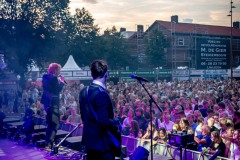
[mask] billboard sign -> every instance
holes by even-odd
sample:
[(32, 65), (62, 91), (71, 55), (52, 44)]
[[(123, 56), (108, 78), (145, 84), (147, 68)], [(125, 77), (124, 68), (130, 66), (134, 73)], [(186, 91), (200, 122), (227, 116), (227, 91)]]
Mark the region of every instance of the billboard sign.
[(175, 77), (182, 77), (189, 76), (189, 70), (173, 70), (172, 72), (172, 76)]
[(230, 41), (226, 39), (215, 39), (201, 38), (197, 38), (197, 69), (229, 69), (230, 67)]
[(205, 70), (190, 70), (190, 75), (204, 75), (205, 74)]

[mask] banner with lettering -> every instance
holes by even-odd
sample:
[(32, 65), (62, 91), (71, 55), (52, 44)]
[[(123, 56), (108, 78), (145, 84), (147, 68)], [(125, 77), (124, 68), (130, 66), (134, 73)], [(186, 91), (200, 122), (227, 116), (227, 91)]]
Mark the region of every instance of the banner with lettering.
[(230, 67), (230, 40), (226, 39), (221, 39), (201, 38), (197, 38), (197, 44), (196, 48), (197, 56), (197, 69), (229, 69)]

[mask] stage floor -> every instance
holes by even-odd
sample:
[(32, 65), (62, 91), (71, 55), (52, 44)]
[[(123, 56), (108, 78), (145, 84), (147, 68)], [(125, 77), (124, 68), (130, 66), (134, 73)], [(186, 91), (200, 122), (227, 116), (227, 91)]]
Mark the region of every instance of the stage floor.
[(23, 146), (16, 143), (18, 142), (7, 139), (4, 139), (0, 138), (0, 159), (3, 160), (27, 160), (25, 159), (32, 160), (46, 160), (50, 158), (47, 158), (48, 155), (46, 151), (40, 150), (34, 147), (30, 146)]
[[(0, 160), (41, 160), (62, 160), (67, 159), (63, 157), (49, 156), (49, 155), (47, 151), (43, 149), (39, 149), (35, 147), (32, 146), (20, 145), (15, 141), (4, 138), (0, 138)], [(159, 160), (159, 159), (163, 160), (167, 160), (167, 158), (163, 156), (155, 155), (154, 154), (153, 160)], [(148, 158), (149, 160), (151, 159), (150, 154)], [(130, 158), (126, 158), (123, 160), (127, 160)], [(75, 152), (76, 154), (76, 151)]]

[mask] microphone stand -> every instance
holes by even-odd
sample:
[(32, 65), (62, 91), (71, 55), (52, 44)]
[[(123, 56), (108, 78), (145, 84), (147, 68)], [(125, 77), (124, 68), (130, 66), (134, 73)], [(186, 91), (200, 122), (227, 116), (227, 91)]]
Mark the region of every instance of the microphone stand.
[(75, 127), (75, 128), (62, 139), (58, 144), (54, 145), (50, 153), (50, 155), (53, 155), (58, 153), (59, 146), (74, 132), (78, 127), (80, 127), (81, 124), (80, 123), (76, 126)]
[(150, 105), (150, 116), (151, 130), (150, 128), (151, 132), (150, 130), (151, 138), (150, 136), (151, 141), (150, 148), (151, 152), (150, 150), (151, 154), (151, 160), (153, 160), (153, 134), (152, 121), (153, 117), (152, 116), (152, 103), (154, 103), (156, 105), (160, 112), (163, 112), (163, 110), (161, 109), (153, 98), (152, 96), (147, 89), (146, 90), (145, 84), (142, 83), (142, 80), (137, 79), (138, 81), (142, 86), (148, 95), (150, 99), (149, 101)]

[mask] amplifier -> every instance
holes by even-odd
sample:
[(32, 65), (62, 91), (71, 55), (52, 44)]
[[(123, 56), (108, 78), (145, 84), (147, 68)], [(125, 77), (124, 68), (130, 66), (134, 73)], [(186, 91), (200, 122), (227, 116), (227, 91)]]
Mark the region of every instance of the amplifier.
[(194, 142), (194, 134), (186, 134), (186, 132), (176, 132), (178, 133), (174, 132), (176, 133), (172, 133), (168, 135), (169, 140), (169, 144), (175, 146), (182, 146), (184, 147)]

